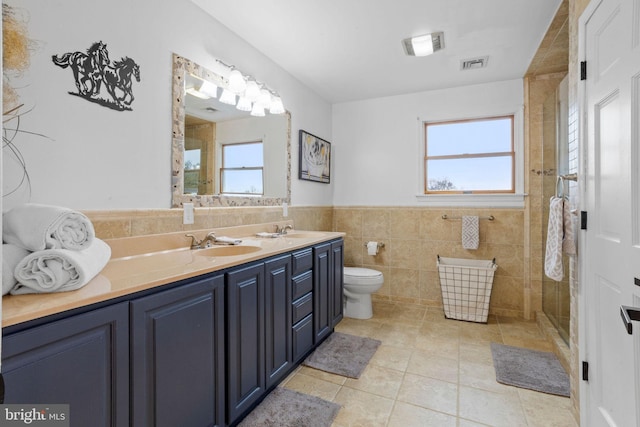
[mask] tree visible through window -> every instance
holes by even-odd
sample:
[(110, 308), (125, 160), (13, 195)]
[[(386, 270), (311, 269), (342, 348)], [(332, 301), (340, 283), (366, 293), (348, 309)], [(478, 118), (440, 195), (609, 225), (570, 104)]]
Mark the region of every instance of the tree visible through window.
[(514, 116), (504, 116), (469, 120), (425, 123), (425, 193), (460, 193), (464, 194), (481, 193), (515, 193), (514, 162)]
[(222, 166), (220, 171), (221, 179), (221, 193), (230, 194), (242, 194), (263, 195), (264, 191), (263, 186), (263, 172), (264, 166), (263, 145), (262, 141), (254, 142), (222, 145)]

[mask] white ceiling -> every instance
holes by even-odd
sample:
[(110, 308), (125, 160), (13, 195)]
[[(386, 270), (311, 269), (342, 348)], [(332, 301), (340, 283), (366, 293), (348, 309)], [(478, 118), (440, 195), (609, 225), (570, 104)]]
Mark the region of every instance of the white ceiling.
[[(396, 95), (435, 89), (506, 80), (523, 77), (562, 0), (192, 0), (220, 22), (274, 61), (329, 102), (334, 103)], [(405, 38), (437, 31), (444, 31), (444, 49), (428, 57), (407, 57), (400, 41)], [(487, 68), (461, 71), (460, 61), (489, 55)]]

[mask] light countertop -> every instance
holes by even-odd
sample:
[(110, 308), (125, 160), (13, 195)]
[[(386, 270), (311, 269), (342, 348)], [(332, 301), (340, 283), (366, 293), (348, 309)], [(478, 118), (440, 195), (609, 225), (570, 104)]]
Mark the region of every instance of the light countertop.
[(2, 298), (2, 326), (6, 327), (50, 315), (104, 301), (167, 284), (261, 259), (343, 237), (345, 233), (294, 230), (275, 238), (256, 237), (256, 233), (274, 229), (272, 224), (258, 224), (256, 225), (213, 229), (218, 237), (227, 236), (243, 240), (240, 245), (229, 247), (252, 246), (252, 252), (226, 256), (219, 256), (206, 249), (191, 250), (189, 246), (191, 239), (186, 238), (184, 234), (193, 233), (201, 240), (212, 229), (105, 240), (112, 249), (111, 259), (102, 271), (85, 286), (75, 291), (41, 294), (7, 295)]

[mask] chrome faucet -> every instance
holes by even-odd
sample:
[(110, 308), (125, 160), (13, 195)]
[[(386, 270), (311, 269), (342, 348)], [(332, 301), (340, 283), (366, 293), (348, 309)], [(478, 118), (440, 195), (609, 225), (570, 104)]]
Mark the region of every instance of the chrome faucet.
[(197, 249), (201, 249), (201, 246), (203, 242), (198, 240), (195, 235), (191, 234), (186, 234), (185, 237), (189, 237), (192, 239), (190, 248), (193, 250)]
[(202, 240), (198, 240), (195, 235), (191, 234), (186, 234), (185, 237), (190, 237), (192, 240), (190, 248), (193, 250), (207, 248), (211, 247), (217, 241), (216, 236), (214, 231), (208, 233), (206, 237)]
[(293, 227), (290, 225), (286, 225), (282, 227), (276, 224), (276, 233), (282, 235), (288, 234), (287, 233), (288, 230), (293, 230)]
[(204, 244), (204, 247), (209, 247), (213, 245), (217, 240), (215, 233), (215, 232), (211, 231), (213, 232), (209, 232), (205, 238), (201, 243), (202, 244)]

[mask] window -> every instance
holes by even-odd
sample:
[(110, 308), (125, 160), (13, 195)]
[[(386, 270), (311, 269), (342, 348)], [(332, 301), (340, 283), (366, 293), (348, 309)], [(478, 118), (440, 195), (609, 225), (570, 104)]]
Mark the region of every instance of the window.
[(263, 142), (253, 142), (222, 145), (222, 165), (220, 173), (221, 177), (221, 193), (230, 194), (240, 194), (263, 195), (263, 171), (264, 167)]
[(425, 194), (468, 194), (491, 193), (515, 193), (515, 185), (514, 115), (468, 120), (425, 123), (425, 181), (424, 190)]

